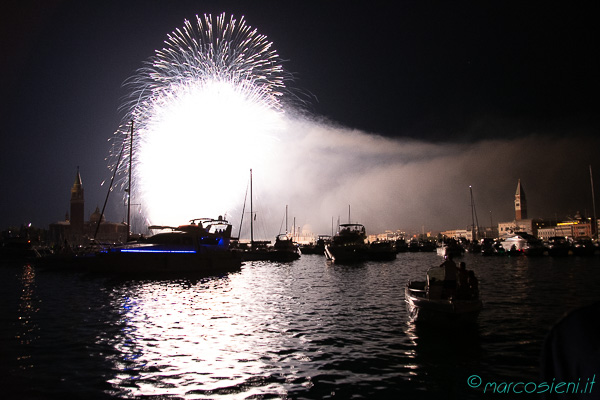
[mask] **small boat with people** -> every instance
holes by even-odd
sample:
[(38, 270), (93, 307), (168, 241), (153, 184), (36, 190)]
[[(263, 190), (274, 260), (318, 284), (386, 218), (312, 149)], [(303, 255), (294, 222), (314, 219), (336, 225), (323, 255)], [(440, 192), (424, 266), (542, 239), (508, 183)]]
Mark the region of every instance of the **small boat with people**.
[(413, 322), (439, 323), (458, 322), (474, 322), (483, 306), (479, 296), (478, 282), (473, 271), (467, 271), (464, 262), (458, 269), (452, 260), (452, 256), (447, 256), (445, 261), (440, 267), (433, 267), (428, 270), (424, 281), (409, 281), (405, 287), (405, 301), (409, 318)]
[(368, 247), (366, 243), (366, 232), (365, 227), (361, 224), (355, 223), (339, 224), (339, 231), (325, 247), (325, 254), (328, 260), (338, 263), (350, 263), (366, 261), (368, 258)]

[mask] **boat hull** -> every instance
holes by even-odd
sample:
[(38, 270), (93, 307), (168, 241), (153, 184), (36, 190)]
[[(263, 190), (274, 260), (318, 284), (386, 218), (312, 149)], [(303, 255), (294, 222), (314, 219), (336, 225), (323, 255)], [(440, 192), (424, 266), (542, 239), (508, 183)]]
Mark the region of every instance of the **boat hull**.
[(88, 270), (91, 272), (141, 276), (152, 275), (200, 275), (204, 276), (217, 275), (230, 272), (234, 272), (241, 269), (241, 260), (240, 256), (231, 251), (219, 251), (200, 253), (185, 253), (151, 252), (138, 253), (134, 252), (124, 252), (117, 250), (97, 254), (93, 259), (88, 260)]
[(328, 259), (336, 263), (359, 263), (368, 260), (368, 252), (366, 246), (358, 245), (325, 245), (325, 254)]
[(409, 282), (405, 288), (405, 301), (409, 318), (413, 322), (426, 323), (475, 322), (484, 304), (478, 299), (467, 300), (445, 299), (430, 299), (425, 288), (425, 282)]

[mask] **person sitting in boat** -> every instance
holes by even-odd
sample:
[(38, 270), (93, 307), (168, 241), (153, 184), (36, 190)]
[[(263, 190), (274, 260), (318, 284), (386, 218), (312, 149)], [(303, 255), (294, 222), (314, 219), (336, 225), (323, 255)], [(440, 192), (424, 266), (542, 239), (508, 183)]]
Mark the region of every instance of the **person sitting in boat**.
[(480, 298), (479, 297), (478, 280), (475, 275), (474, 271), (470, 270), (468, 272), (468, 282), (470, 297), (474, 299)]
[(460, 262), (459, 267), (457, 273), (457, 297), (463, 299), (470, 297), (470, 292), (468, 280), (468, 273), (466, 269), (466, 265), (465, 262)]
[(444, 257), (445, 261), (439, 266), (444, 269), (444, 291), (447, 297), (453, 295), (456, 289), (457, 273), (457, 267), (455, 263), (452, 258), (452, 254), (449, 254)]

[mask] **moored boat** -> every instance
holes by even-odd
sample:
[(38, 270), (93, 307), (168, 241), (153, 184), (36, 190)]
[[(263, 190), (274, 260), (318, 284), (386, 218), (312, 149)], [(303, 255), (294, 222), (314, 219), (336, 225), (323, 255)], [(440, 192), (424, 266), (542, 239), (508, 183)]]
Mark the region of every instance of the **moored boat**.
[(325, 255), (330, 260), (339, 263), (348, 263), (361, 262), (367, 260), (368, 254), (368, 249), (365, 243), (366, 237), (366, 232), (365, 228), (362, 224), (352, 223), (341, 224), (338, 232), (325, 247)]
[(454, 239), (447, 239), (440, 242), (437, 247), (436, 252), (437, 250), (437, 255), (444, 257), (448, 256), (457, 257), (463, 255), (465, 249)]
[(179, 274), (183, 273), (206, 275), (218, 274), (239, 270), (241, 266), (241, 259), (238, 254), (230, 250), (231, 225), (220, 216), (217, 220), (205, 218), (191, 220), (189, 224), (176, 227), (160, 226), (151, 226), (150, 229), (158, 229), (167, 231), (120, 246), (103, 249), (92, 258), (87, 260), (90, 265), (89, 269), (93, 272), (142, 275), (151, 274)]
[(593, 242), (591, 238), (581, 238), (576, 240), (573, 246), (573, 254), (577, 256), (593, 256), (596, 251), (596, 247)]
[(368, 259), (372, 261), (388, 261), (396, 259), (396, 251), (394, 246), (392, 242), (388, 241), (376, 241), (369, 244), (368, 249)]
[(325, 255), (325, 245), (330, 242), (332, 236), (328, 235), (319, 235), (316, 242), (308, 244), (302, 245), (301, 244), (300, 249), (302, 254), (310, 254)]
[(279, 234), (276, 238), (273, 248), (271, 252), (271, 261), (290, 261), (297, 260), (300, 256), (300, 252), (298, 244), (293, 241), (292, 237), (286, 234)]
[(559, 236), (549, 237), (547, 246), (548, 250), (548, 254), (551, 256), (567, 256), (571, 250), (571, 244), (567, 238)]

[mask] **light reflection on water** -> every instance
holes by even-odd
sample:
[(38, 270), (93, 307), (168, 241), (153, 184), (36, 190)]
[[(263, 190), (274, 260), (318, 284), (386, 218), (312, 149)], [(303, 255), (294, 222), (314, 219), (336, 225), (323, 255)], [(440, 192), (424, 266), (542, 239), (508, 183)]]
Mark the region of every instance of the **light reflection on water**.
[(547, 330), (564, 312), (597, 299), (596, 289), (600, 281), (599, 258), (485, 258), (466, 255), (465, 262), (478, 274), (485, 307), (476, 326), (469, 328), (432, 329), (408, 324), (402, 290), (408, 279), (421, 279), (427, 268), (442, 262), (435, 254), (401, 253), (396, 261), (349, 266), (332, 265), (319, 256), (304, 256), (294, 263), (278, 264), (259, 262), (245, 264), (241, 272), (217, 278), (131, 281), (72, 274), (38, 272), (30, 266), (1, 270), (0, 286), (6, 296), (1, 309), (0, 338), (8, 350), (2, 352), (2, 375), (14, 379), (13, 390), (41, 398), (55, 396), (115, 397), (168, 396), (176, 398), (347, 398), (378, 398), (412, 393), (433, 398), (481, 398), (480, 394), (466, 386), (466, 378), (474, 373), (496, 381), (537, 377), (539, 350)]

